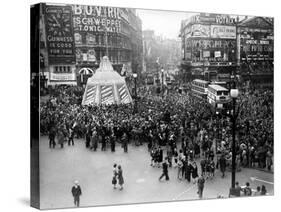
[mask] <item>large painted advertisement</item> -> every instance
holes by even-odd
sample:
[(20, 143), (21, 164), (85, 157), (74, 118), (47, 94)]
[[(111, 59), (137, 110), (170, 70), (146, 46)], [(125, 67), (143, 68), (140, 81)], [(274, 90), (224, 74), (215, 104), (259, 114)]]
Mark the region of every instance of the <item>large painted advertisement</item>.
[(193, 25), (192, 25), (191, 29), (192, 33), (192, 37), (210, 37), (210, 26), (207, 25), (195, 24)]
[(72, 10), (73, 8), (73, 15), (74, 31), (85, 32), (105, 32), (103, 31), (112, 32), (121, 32), (121, 19), (125, 19), (128, 18), (120, 8), (107, 7), (95, 6), (77, 5), (73, 5)]
[(215, 25), (211, 25), (211, 37), (214, 38), (231, 39), (236, 39), (236, 27), (234, 26)]
[(72, 13), (71, 6), (46, 5), (44, 8), (45, 15), (46, 35), (49, 63), (50, 65), (63, 64), (75, 64), (75, 50), (74, 52), (75, 47), (73, 35), (72, 18)]

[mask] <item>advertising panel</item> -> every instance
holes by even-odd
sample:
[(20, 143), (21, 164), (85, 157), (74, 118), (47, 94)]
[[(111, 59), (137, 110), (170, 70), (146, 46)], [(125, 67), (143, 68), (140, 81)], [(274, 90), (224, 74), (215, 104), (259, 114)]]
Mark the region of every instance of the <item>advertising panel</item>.
[(94, 49), (90, 49), (90, 51), (89, 49), (87, 53), (88, 55), (88, 61), (91, 62), (95, 62), (96, 60), (96, 54)]
[(59, 73), (50, 73), (50, 80), (53, 81), (74, 81), (76, 80), (75, 75), (75, 73), (70, 73), (72, 74), (66, 73), (67, 74)]
[(49, 65), (62, 64), (75, 64), (75, 51), (72, 22), (72, 13), (71, 6), (46, 5), (44, 8), (45, 16), (46, 33), (46, 37), (49, 60)]
[(77, 32), (83, 33), (88, 32), (104, 32), (106, 31), (112, 33), (120, 33), (121, 31), (121, 20), (128, 21), (127, 18), (125, 10), (121, 12), (121, 8), (106, 7), (96, 6), (76, 5), (72, 5), (73, 15), (73, 21), (74, 31)]
[(223, 39), (219, 40), (205, 39), (202, 39), (198, 40), (192, 40), (190, 45), (195, 49), (201, 49), (216, 48), (227, 49), (225, 48), (235, 49), (236, 47), (236, 41), (234, 40), (227, 40)]
[(232, 39), (236, 39), (236, 28), (235, 26), (231, 26), (215, 25), (211, 25), (211, 37), (213, 38), (217, 38)]
[(210, 51), (203, 51), (203, 57), (210, 57)]
[(215, 51), (214, 54), (215, 57), (218, 58), (216, 57), (221, 57), (221, 51)]
[(192, 26), (192, 30), (191, 28), (192, 33), (192, 37), (210, 37), (210, 26), (208, 25), (195, 24), (193, 25)]

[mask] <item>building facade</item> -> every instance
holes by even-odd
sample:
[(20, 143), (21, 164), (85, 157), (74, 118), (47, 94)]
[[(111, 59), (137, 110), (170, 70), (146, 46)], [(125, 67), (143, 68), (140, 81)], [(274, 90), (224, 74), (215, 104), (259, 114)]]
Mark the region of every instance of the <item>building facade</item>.
[[(42, 9), (41, 40), (43, 44), (41, 51), (45, 52), (42, 56), (45, 62), (44, 67), (44, 72), (49, 73), (47, 77), (49, 84), (57, 83), (58, 84), (68, 84), (71, 80), (81, 83), (80, 78), (84, 84), (87, 78), (80, 77), (80, 75), (85, 73), (80, 71), (87, 69), (91, 73), (86, 73), (90, 75), (99, 67), (102, 56), (108, 56), (115, 70), (121, 73), (130, 73), (133, 71), (140, 71), (142, 68), (142, 23), (140, 19), (136, 14), (135, 9), (131, 9), (97, 6), (75, 5), (53, 5), (43, 4)], [(52, 78), (53, 74), (57, 77)], [(60, 56), (61, 54), (61, 59), (57, 60)]]
[(238, 75), (242, 83), (256, 87), (273, 87), (274, 46), (274, 38), (273, 19), (262, 17), (239, 17), (232, 16), (215, 14), (206, 14), (202, 13), (193, 16), (186, 20), (182, 21), (180, 35), (182, 42), (182, 54), (181, 69), (180, 73), (185, 82), (197, 78), (208, 80), (229, 81), (232, 74)]
[(234, 72), (237, 67), (237, 43), (236, 39), (237, 29), (237, 18), (232, 16), (216, 14), (209, 14), (201, 13), (181, 22), (180, 36), (182, 41), (182, 50), (181, 73), (183, 81), (189, 81), (195, 78), (200, 78), (208, 80), (222, 80), (226, 81), (230, 80), (230, 75)]
[(241, 79), (246, 85), (254, 87), (273, 87), (273, 78), (274, 56), (274, 36), (273, 19), (269, 18), (261, 17), (250, 17), (252, 18), (247, 18), (239, 23), (238, 31), (240, 51), (239, 54), (240, 71)]

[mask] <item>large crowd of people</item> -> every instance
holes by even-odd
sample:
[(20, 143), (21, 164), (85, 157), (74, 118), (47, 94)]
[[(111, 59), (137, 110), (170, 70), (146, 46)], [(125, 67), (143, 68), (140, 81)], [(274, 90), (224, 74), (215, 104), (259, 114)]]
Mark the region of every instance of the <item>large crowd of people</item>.
[[(230, 117), (223, 113), (217, 114), (209, 103), (203, 100), (192, 97), (189, 93), (181, 94), (174, 90), (165, 95), (158, 96), (148, 89), (143, 87), (138, 90), (139, 98), (136, 103), (137, 107), (132, 104), (120, 105), (81, 106), (83, 89), (76, 87), (64, 87), (52, 90), (47, 101), (41, 101), (40, 122), (41, 135), (49, 135), (49, 148), (55, 148), (57, 144), (63, 149), (65, 144), (75, 145), (75, 138), (85, 139), (85, 148), (96, 152), (99, 147), (103, 151), (109, 149), (114, 153), (116, 144), (120, 143), (125, 153), (128, 152), (128, 144), (132, 143), (138, 145), (146, 144), (151, 156), (151, 166), (161, 167), (164, 160), (169, 167), (174, 166), (178, 168), (178, 178), (195, 182), (200, 175), (209, 178), (214, 177), (214, 168), (220, 168), (223, 178), (227, 168), (231, 167), (232, 155), (231, 147), (232, 143), (231, 124)], [(237, 130), (236, 139), (238, 141), (236, 146), (238, 155), (236, 159), (237, 169), (241, 167), (256, 167), (271, 170), (273, 163), (273, 92), (269, 90), (254, 90), (252, 91), (243, 91), (240, 95), (238, 102)], [(198, 173), (197, 165), (195, 160), (200, 158), (200, 173)], [(166, 170), (163, 174), (168, 179)]]

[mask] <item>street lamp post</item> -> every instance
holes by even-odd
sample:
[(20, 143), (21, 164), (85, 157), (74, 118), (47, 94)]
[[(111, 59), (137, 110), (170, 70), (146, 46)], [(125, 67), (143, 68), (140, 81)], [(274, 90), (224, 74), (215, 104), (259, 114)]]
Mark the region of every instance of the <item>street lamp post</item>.
[(161, 85), (162, 97), (163, 99), (164, 89), (163, 91), (163, 86), (164, 80), (163, 82), (164, 78), (164, 70), (162, 67), (161, 72)]
[(134, 88), (135, 86), (134, 91), (135, 89), (134, 96), (134, 113), (137, 112), (137, 73), (133, 73), (134, 83)]
[(220, 123), (219, 117), (219, 113), (220, 112), (216, 111), (216, 133), (215, 148), (215, 152), (214, 153), (217, 157), (217, 150), (218, 146), (217, 148), (218, 144), (217, 146), (219, 138), (220, 125), (219, 121)]
[(238, 96), (239, 92), (238, 89), (231, 89), (230, 91), (230, 95), (232, 99), (232, 106), (233, 112), (231, 116), (232, 122), (232, 175), (231, 182), (230, 195), (235, 194), (235, 183), (236, 165), (236, 144), (235, 140), (236, 128), (236, 115), (237, 115), (235, 111), (236, 104), (236, 100)]

